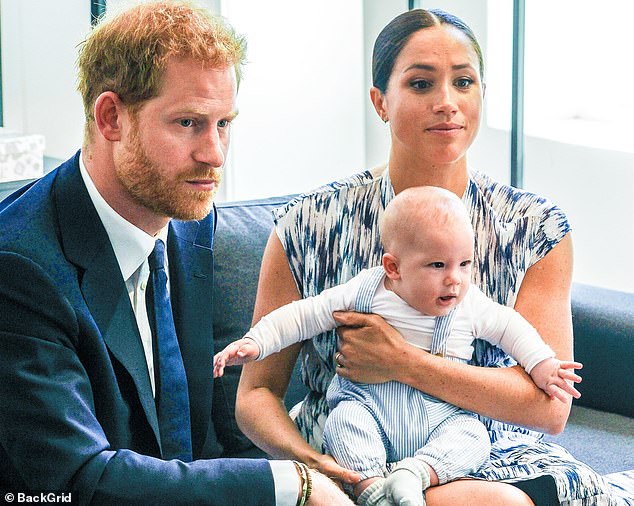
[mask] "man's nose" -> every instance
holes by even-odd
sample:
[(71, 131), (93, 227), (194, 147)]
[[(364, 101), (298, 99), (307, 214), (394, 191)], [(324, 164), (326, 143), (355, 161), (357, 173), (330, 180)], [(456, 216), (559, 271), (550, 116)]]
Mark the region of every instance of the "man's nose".
[(196, 161), (210, 166), (215, 168), (222, 167), (225, 161), (225, 147), (217, 129), (215, 128), (210, 128), (208, 132), (200, 138), (200, 141), (194, 153), (194, 157)]

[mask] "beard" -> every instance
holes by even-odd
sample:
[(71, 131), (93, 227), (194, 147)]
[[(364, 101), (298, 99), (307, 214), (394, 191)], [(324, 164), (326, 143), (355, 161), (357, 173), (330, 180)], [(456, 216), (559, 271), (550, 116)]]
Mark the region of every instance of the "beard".
[(168, 217), (186, 221), (203, 219), (211, 210), (216, 190), (210, 191), (203, 191), (192, 189), (184, 189), (181, 185), (187, 185), (186, 181), (200, 179), (210, 179), (216, 181), (216, 188), (220, 181), (222, 173), (221, 169), (214, 169), (204, 165), (176, 175), (170, 178), (150, 159), (141, 142), (137, 122), (133, 121), (129, 139), (124, 153), (116, 165), (116, 173), (120, 182), (137, 203), (157, 214)]

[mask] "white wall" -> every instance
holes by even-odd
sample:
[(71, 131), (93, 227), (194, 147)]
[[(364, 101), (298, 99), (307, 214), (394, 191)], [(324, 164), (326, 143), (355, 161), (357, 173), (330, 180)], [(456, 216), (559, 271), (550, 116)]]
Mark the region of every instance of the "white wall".
[(82, 41), (90, 26), (90, 6), (88, 0), (66, 0), (53, 2), (40, 0), (1, 0), (2, 60), (4, 126), (9, 129), (31, 134), (36, 133), (46, 135), (46, 155), (59, 158), (67, 158), (80, 147), (83, 133), (83, 109), (80, 96), (76, 89), (75, 65), (77, 53), (77, 44)]
[(382, 29), (389, 21), (407, 9), (408, 2), (404, 0), (364, 0), (364, 63), (365, 79), (362, 94), (364, 100), (366, 147), (365, 153), (366, 161), (366, 167), (370, 168), (386, 164), (389, 156), (390, 143), (389, 126), (381, 121), (376, 112), (369, 97), (369, 91), (372, 84), (372, 55), (374, 42)]
[[(232, 156), (228, 167), (224, 198), (238, 199), (299, 192), (368, 167), (386, 163), (389, 147), (389, 130), (377, 117), (369, 101), (371, 49), (376, 35), (389, 20), (407, 8), (406, 0), (327, 0), (319, 2), (232, 0), (206, 0), (207, 5), (220, 10), (249, 40), (249, 62), (239, 96), (240, 114), (233, 127)], [(26, 132), (46, 134), (46, 155), (65, 159), (81, 145), (83, 115), (80, 97), (76, 91), (75, 63), (78, 44), (89, 30), (89, 1), (83, 0), (44, 1), (40, 0), (2, 0), (2, 48), (5, 127)], [(553, 198), (569, 214), (575, 243), (575, 281), (627, 291), (634, 291), (634, 271), (631, 260), (634, 248), (634, 200), (631, 195), (634, 184), (634, 153), (602, 150), (528, 136), (526, 140), (525, 188)], [(486, 108), (480, 134), (469, 154), (470, 164), (503, 182), (509, 182), (509, 132), (488, 126)], [(424, 0), (421, 7), (440, 7), (461, 17), (473, 28), (483, 47), (486, 59), (488, 33), (487, 0)], [(489, 81), (485, 100), (507, 92)], [(618, 101), (607, 101), (618, 112)], [(576, 85), (586, 80), (574, 76)]]
[(263, 2), (230, 0), (221, 2), (222, 13), (238, 31), (246, 35), (248, 42), (248, 62), (238, 97), (239, 115), (232, 125), (232, 153), (226, 172), (224, 189), (229, 200), (302, 192), (362, 169), (365, 164), (365, 140), (363, 128), (364, 106), (363, 13), (361, 0), (323, 0), (319, 2), (298, 2), (294, 0), (274, 0)]

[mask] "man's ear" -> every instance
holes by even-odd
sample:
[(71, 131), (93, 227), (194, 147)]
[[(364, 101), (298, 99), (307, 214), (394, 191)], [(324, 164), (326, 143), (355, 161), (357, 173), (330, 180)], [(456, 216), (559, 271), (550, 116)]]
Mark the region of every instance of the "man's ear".
[(400, 275), (398, 261), (397, 257), (390, 253), (384, 253), (382, 260), (382, 264), (387, 277), (392, 280), (396, 280), (400, 279)]
[(370, 90), (370, 97), (376, 111), (379, 116), (383, 122), (387, 122), (389, 119), (385, 106), (385, 97), (381, 90), (373, 86)]
[(117, 94), (111, 91), (106, 91), (99, 95), (95, 102), (94, 109), (95, 126), (101, 135), (107, 140), (112, 142), (121, 140), (121, 127), (123, 115), (127, 113), (126, 108)]

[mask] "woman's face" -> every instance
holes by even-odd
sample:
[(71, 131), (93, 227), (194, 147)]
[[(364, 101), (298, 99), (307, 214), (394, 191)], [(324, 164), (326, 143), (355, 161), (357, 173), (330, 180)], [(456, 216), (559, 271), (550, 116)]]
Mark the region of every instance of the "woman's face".
[(451, 25), (444, 24), (416, 31), (397, 57), (385, 94), (381, 94), (373, 89), (375, 106), (381, 117), (390, 120), (393, 150), (405, 150), (404, 154), (418, 158), (434, 165), (450, 164), (462, 160), (478, 131), (483, 99), (483, 85), (480, 79), (478, 57), (466, 35)]

